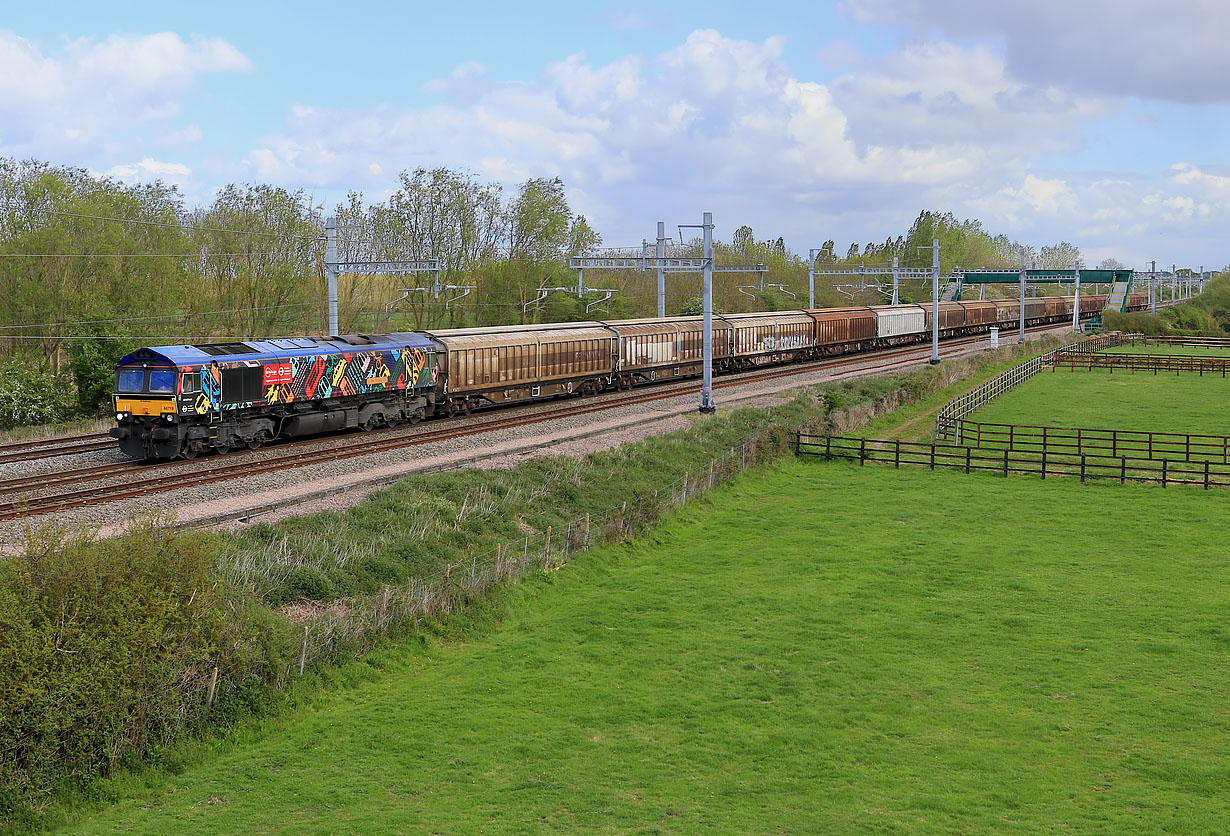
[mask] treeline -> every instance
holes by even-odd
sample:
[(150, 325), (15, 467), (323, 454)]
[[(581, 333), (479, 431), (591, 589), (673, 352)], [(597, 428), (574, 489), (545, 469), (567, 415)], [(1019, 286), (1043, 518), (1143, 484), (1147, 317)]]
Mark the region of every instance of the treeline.
[[(583, 295), (539, 289), (576, 287), (578, 278), (567, 259), (600, 248), (603, 237), (569, 205), (562, 180), (535, 177), (510, 190), (449, 168), (402, 172), (397, 190), (378, 203), (354, 192), (337, 207), (323, 207), (310, 194), (263, 184), (228, 184), (205, 206), (189, 207), (175, 188), (160, 183), (132, 185), (44, 162), (0, 160), (0, 362), (0, 427), (95, 414), (106, 401), (115, 360), (137, 346), (326, 332), (325, 218), (337, 216), (339, 257), (348, 261), (438, 258), (443, 291), (438, 297), (421, 289), (432, 285), (431, 275), (343, 275), (339, 281), (340, 331), (362, 332), (654, 315), (657, 285), (652, 271), (587, 271), (585, 285), (610, 290)], [(843, 259), (830, 239), (816, 258), (821, 266), (883, 265), (895, 256), (907, 268), (931, 265), (931, 239), (939, 239), (942, 272), (965, 266), (1014, 266), (1020, 245), (984, 230), (980, 222), (924, 210), (906, 233), (881, 244), (851, 245)], [(795, 308), (807, 304), (808, 255), (791, 252), (781, 238), (759, 240), (747, 225), (716, 246), (719, 264), (766, 265), (762, 283), (755, 273), (723, 273), (715, 277), (715, 304), (726, 311)], [(815, 303), (824, 306), (886, 302), (880, 291), (850, 288), (851, 280), (819, 276)], [(695, 309), (701, 276), (673, 273), (667, 285), (667, 313)], [(1031, 263), (1066, 267), (1080, 251), (1065, 243), (1025, 252)], [(672, 254), (700, 255), (700, 242), (695, 240), (672, 245)], [(925, 296), (920, 283), (902, 287), (903, 301)]]

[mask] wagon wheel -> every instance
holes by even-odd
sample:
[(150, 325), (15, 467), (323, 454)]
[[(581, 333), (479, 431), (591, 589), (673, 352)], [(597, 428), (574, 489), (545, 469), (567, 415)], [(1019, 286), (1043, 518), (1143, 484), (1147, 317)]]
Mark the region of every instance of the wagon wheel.
[(468, 416), (472, 413), (475, 406), (475, 402), (473, 399), (467, 398), (464, 402), (463, 408), (464, 414)]
[(187, 442), (179, 454), (186, 460), (191, 460), (196, 458), (199, 452), (196, 446), (191, 442)]
[(266, 443), (269, 439), (268, 433), (263, 430), (257, 433), (246, 443), (249, 450), (254, 450), (258, 449)]
[(213, 447), (218, 455), (223, 455), (229, 452), (231, 448), (229, 441), (224, 441), (220, 437)]

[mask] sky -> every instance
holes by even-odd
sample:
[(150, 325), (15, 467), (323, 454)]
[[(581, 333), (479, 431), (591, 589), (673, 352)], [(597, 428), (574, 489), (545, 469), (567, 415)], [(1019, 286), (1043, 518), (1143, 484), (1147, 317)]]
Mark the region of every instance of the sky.
[(178, 185), (190, 205), (205, 204), (227, 183), (264, 182), (305, 192), (327, 207), (356, 190), (369, 202), (387, 199), (403, 170), (447, 166), (511, 188), (530, 177), (561, 177), (571, 203), (615, 247), (655, 238), (656, 222), (695, 224), (709, 210), (722, 240), (746, 223), (760, 240), (781, 237), (798, 253), (836, 239), (838, 251), (904, 233), (923, 208), (981, 220), (988, 231), (1038, 246), (1067, 240), (1081, 247), (1087, 267), (1111, 256), (1128, 265), (1226, 266), (1230, 201), (1230, 2), (1224, 0), (840, 0), (836, 2), (576, 3), (256, 2), (55, 2), (9, 4), (0, 18), (0, 156), (77, 166), (131, 183), (158, 179)]

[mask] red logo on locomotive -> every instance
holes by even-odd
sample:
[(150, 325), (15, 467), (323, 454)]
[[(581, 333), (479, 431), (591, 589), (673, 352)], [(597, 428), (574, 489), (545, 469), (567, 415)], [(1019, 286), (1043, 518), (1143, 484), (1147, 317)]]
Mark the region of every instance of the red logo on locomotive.
[(285, 384), (290, 384), (293, 380), (293, 371), (291, 363), (276, 363), (263, 366), (263, 385), (267, 386)]

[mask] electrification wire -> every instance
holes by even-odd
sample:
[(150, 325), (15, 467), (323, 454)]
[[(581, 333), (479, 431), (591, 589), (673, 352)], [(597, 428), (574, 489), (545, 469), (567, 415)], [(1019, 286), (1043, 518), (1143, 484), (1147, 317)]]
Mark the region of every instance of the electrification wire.
[(85, 326), (165, 319), (176, 319), (193, 318), (260, 311), (299, 309), (306, 308), (324, 308), (326, 304), (323, 300), (319, 302), (286, 304), (235, 309), (222, 309), (213, 311), (189, 312), (178, 314), (167, 314), (138, 317), (127, 317), (63, 322), (5, 325), (0, 325), (0, 329), (61, 327)]
[(211, 258), (249, 256), (284, 255), (276, 251), (225, 253), (214, 253), (203, 250), (196, 253), (179, 254), (145, 253), (70, 253), (49, 254), (29, 253), (0, 253), (0, 258)]

